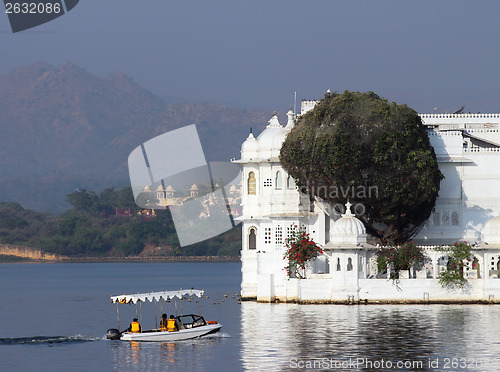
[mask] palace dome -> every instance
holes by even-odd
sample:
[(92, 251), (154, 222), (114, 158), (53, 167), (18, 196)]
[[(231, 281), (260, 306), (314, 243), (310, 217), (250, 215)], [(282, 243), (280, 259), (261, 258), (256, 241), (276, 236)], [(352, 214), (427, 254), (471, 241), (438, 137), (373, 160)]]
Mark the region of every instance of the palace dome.
[(247, 138), (243, 143), (241, 147), (241, 158), (244, 160), (256, 159), (258, 155), (258, 149), (259, 147), (258, 142), (253, 135), (251, 131), (249, 135)]
[(277, 150), (278, 151), (278, 155), (279, 157), (279, 152), (284, 141), (286, 137), (286, 135), (290, 132), (286, 129), (283, 129), (275, 135), (273, 139), (273, 146), (272, 150), (275, 151)]
[(482, 230), (482, 239), (484, 243), (491, 244), (500, 244), (500, 216), (491, 219), (487, 221)]
[(256, 138), (250, 133), (247, 139), (243, 143), (241, 147), (241, 159), (246, 161), (251, 160), (267, 160), (278, 157), (283, 143), (287, 135), (294, 126), (295, 122), (293, 113), (291, 110), (287, 114), (288, 120), (286, 127), (283, 127), (279, 122), (277, 115), (273, 115), (264, 131)]
[(275, 139), (275, 137), (285, 131), (279, 122), (277, 115), (274, 115), (269, 121), (269, 125), (267, 125), (265, 130), (259, 135), (257, 139), (259, 152), (262, 159), (266, 159), (270, 158), (274, 156), (278, 156), (281, 146), (281, 142), (278, 148)]
[(366, 243), (366, 229), (362, 222), (352, 213), (350, 208), (352, 204), (348, 202), (346, 204), (346, 213), (342, 214), (341, 218), (334, 222), (332, 230), (330, 234), (330, 243), (335, 245), (348, 244), (359, 244)]

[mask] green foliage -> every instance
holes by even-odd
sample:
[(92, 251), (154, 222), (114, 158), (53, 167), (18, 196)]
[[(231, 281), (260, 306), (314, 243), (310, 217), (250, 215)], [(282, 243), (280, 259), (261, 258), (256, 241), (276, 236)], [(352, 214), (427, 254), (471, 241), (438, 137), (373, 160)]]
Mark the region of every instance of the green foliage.
[[(176, 232), (169, 210), (156, 210), (154, 217), (138, 214), (139, 210), (135, 203), (130, 186), (121, 189), (107, 188), (100, 193), (84, 190), (78, 190), (68, 195), (67, 199), (74, 208), (57, 217), (25, 210), (19, 203), (0, 203), (0, 244), (16, 244), (40, 249), (44, 251), (71, 256), (134, 256), (140, 254), (147, 245), (161, 246), (165, 248), (162, 254), (175, 256), (210, 255), (238, 256), (241, 246), (241, 228), (239, 227), (206, 241), (180, 248)], [(124, 215), (116, 215), (116, 209), (129, 211)]]
[(387, 246), (380, 248), (377, 254), (377, 260), (378, 272), (385, 272), (389, 266), (393, 266), (390, 275), (393, 280), (398, 280), (400, 276), (400, 272), (404, 270), (409, 270), (412, 268), (421, 269), (425, 262), (426, 257), (422, 248), (418, 246), (413, 242), (408, 242), (398, 246)]
[(24, 209), (20, 204), (13, 202), (0, 202), (0, 244), (19, 244), (23, 245), (35, 236), (39, 235), (44, 229), (46, 225), (50, 225), (49, 216), (45, 214), (39, 213)]
[(132, 191), (130, 187), (125, 187), (119, 190), (115, 190), (114, 186), (103, 190), (101, 193), (97, 194), (92, 191), (88, 191), (84, 189), (80, 189), (72, 193), (67, 195), (67, 200), (72, 206), (74, 212), (94, 216), (110, 216), (115, 214), (116, 208), (128, 209), (133, 213), (139, 210), (134, 200)]
[(79, 212), (84, 212), (88, 213), (94, 209), (98, 202), (98, 198), (95, 192), (89, 192), (84, 189), (80, 189), (67, 195), (67, 200), (70, 205), (72, 205), (75, 210)]
[(354, 204), (362, 203), (365, 213), (357, 216), (364, 222), (368, 233), (379, 239), (382, 244), (400, 244), (410, 240), (429, 216), (434, 206), (443, 176), (439, 170), (434, 151), (418, 114), (408, 106), (391, 103), (371, 93), (347, 92), (328, 94), (310, 111), (302, 116), (281, 147), (280, 160), (286, 170), (296, 181), (301, 191), (332, 204), (345, 204), (347, 200)]
[(321, 254), (323, 254), (322, 248), (310, 238), (308, 233), (301, 231), (293, 230), (291, 236), (285, 241), (286, 249), (283, 259), (288, 260), (287, 266), (285, 268), (289, 277), (294, 274), (300, 279), (305, 279), (306, 277), (305, 271), (307, 263), (316, 259)]
[(91, 221), (87, 218), (82, 216), (76, 215), (68, 215), (66, 216), (62, 216), (58, 221), (58, 234), (65, 237), (73, 236), (78, 226), (83, 226), (89, 223)]
[(0, 229), (20, 229), (24, 228), (30, 224), (24, 219), (19, 217), (12, 217), (8, 216), (1, 219), (0, 220)]
[(464, 278), (464, 271), (465, 261), (471, 261), (473, 258), (471, 245), (464, 241), (465, 242), (457, 242), (452, 245), (439, 247), (438, 250), (445, 253), (448, 257), (447, 270), (440, 273), (438, 277), (440, 285), (445, 288), (451, 289), (458, 288), (462, 289), (465, 288), (468, 282), (466, 278)]

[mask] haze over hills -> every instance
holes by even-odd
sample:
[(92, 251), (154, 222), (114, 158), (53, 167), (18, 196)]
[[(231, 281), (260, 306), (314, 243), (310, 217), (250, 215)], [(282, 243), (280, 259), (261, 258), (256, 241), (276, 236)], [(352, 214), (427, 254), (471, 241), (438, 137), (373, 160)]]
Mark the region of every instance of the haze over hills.
[(226, 161), (233, 157), (238, 157), (241, 143), (247, 135), (250, 127), (261, 130), (270, 118), (270, 112), (255, 110), (243, 110), (215, 104), (175, 103), (168, 104), (140, 86), (123, 73), (117, 72), (103, 79), (71, 63), (66, 63), (56, 68), (43, 62), (19, 68), (5, 75), (0, 75), (0, 126), (2, 139), (0, 149), (0, 200), (20, 202), (26, 208), (56, 212), (61, 212), (66, 208), (65, 195), (79, 188), (98, 191), (105, 187), (113, 186), (120, 187), (128, 184), (127, 158), (131, 151), (145, 141), (173, 129), (196, 123), (205, 152), (208, 161)]

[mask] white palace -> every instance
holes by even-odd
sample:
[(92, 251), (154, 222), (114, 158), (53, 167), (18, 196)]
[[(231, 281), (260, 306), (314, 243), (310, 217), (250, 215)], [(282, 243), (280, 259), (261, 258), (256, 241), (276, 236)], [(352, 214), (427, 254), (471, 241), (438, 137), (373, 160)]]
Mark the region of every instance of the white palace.
[[(386, 302), (500, 302), (500, 114), (421, 114), (444, 177), (434, 211), (414, 240), (425, 249), (428, 260), (423, 270), (406, 271), (398, 285), (377, 271), (376, 258), (377, 246), (368, 244), (365, 226), (354, 216), (355, 206), (348, 205), (341, 216), (317, 199), (312, 207), (308, 197), (299, 193), (293, 180), (282, 167), (279, 160), (279, 154), (282, 143), (295, 124), (294, 113), (289, 111), (287, 125), (280, 124), (277, 116), (273, 116), (266, 128), (257, 138), (251, 133), (241, 146), (241, 159), (233, 161), (242, 165), (242, 184), (241, 195), (242, 215), (238, 218), (242, 223), (242, 274), (241, 293), (243, 298), (265, 302), (274, 301), (310, 303), (330, 303), (351, 301)], [(284, 243), (295, 225), (306, 231), (326, 252), (308, 266), (306, 279), (288, 278), (283, 258), (285, 250)], [(434, 248), (443, 244), (452, 244), (458, 241), (465, 241), (474, 244), (474, 268), (471, 263), (463, 270), (469, 284), (465, 289), (447, 290), (439, 284), (437, 277), (442, 270), (446, 270), (447, 257)], [(314, 106), (315, 101), (302, 101), (301, 115)]]

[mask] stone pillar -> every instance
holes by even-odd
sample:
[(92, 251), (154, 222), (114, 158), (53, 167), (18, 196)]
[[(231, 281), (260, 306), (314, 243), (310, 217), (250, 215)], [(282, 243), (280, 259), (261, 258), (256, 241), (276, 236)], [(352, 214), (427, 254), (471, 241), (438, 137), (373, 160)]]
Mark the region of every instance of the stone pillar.
[(490, 261), (489, 261), (491, 258), (489, 253), (488, 255), (486, 251), (483, 251), (483, 278), (485, 279), (489, 279), (489, 273)]
[(359, 251), (357, 250), (355, 250), (353, 251), (354, 255), (353, 270), (355, 273), (359, 273)]
[(355, 249), (353, 250), (354, 256), (353, 268), (355, 275), (355, 281), (354, 285), (355, 297), (356, 300), (359, 300), (359, 288), (360, 290), (359, 281), (359, 268), (360, 268), (359, 264), (359, 260), (361, 256), (360, 251), (361, 250)]
[(362, 263), (358, 268), (358, 279), (365, 279), (367, 274), (367, 264), (366, 251), (364, 251), (360, 250), (357, 258), (358, 258), (358, 266), (361, 259)]
[(321, 210), (318, 214), (317, 219), (317, 228), (316, 226), (317, 232), (317, 241), (322, 245), (326, 244), (326, 238), (325, 234), (326, 230), (325, 223), (325, 215)]
[(439, 275), (438, 268), (438, 258), (439, 260), (438, 252), (433, 252), (432, 256), (432, 267), (433, 275), (432, 273), (433, 279), (437, 279), (438, 275)]

